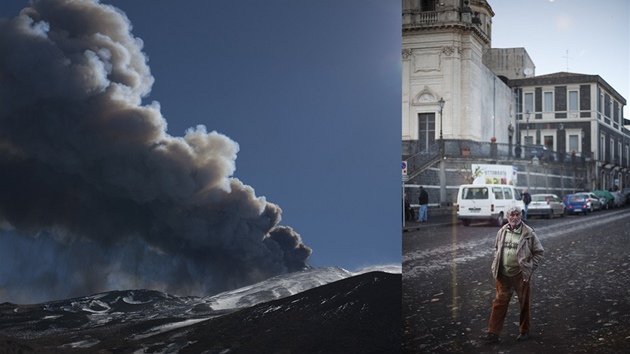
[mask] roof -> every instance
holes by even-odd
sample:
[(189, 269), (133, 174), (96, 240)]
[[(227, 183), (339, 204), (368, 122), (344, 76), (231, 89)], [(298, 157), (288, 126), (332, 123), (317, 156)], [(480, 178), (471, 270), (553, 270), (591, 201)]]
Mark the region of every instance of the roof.
[(558, 73), (554, 73), (543, 75), (539, 75), (534, 77), (537, 78), (569, 78), (571, 77), (576, 78), (578, 77), (583, 78), (587, 78), (593, 76), (598, 76), (596, 75), (582, 74), (578, 73), (564, 72), (556, 72)]

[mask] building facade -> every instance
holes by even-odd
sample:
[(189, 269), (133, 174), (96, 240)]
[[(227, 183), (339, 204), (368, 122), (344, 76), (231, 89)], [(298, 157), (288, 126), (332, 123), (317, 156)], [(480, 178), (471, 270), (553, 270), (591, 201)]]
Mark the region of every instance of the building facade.
[[(507, 84), (499, 79), (483, 62), (484, 49), (490, 48), (492, 11), (485, 1), (472, 2), (456, 0), (431, 1), (403, 0), (402, 64), (403, 81), (402, 96), (402, 127), (403, 155), (409, 156), (428, 148), (439, 139), (467, 139), (490, 142), (493, 137), (498, 141), (508, 142), (507, 128), (514, 119), (512, 111), (513, 94)], [(443, 107), (438, 106), (441, 98), (444, 103)]]
[(627, 123), (622, 113), (627, 101), (604, 80), (596, 75), (587, 75), (563, 72), (520, 79), (508, 80), (516, 95), (517, 99), (518, 137), (523, 144), (536, 144), (561, 153), (569, 153), (583, 157), (589, 162), (592, 178), (589, 182), (589, 189), (611, 189), (629, 187), (628, 168), (630, 164), (630, 137), (628, 129), (623, 126)]
[[(465, 183), (466, 167), (473, 163), (510, 164), (520, 167), (522, 185), (541, 192), (552, 190), (559, 195), (578, 189), (610, 189), (630, 187), (630, 132), (624, 126), (628, 123), (623, 116), (624, 98), (600, 76), (561, 72), (547, 75), (536, 76), (534, 62), (523, 48), (491, 48), (493, 10), (486, 0), (402, 0), (402, 158), (409, 162), (410, 178), (406, 187), (428, 186), (434, 204), (449, 205), (454, 199), (451, 192), (458, 184)], [(561, 181), (548, 188), (529, 183), (541, 183), (541, 179), (530, 178), (529, 170), (544, 176), (546, 169)], [(532, 159), (532, 149), (541, 149), (550, 153), (546, 159)]]

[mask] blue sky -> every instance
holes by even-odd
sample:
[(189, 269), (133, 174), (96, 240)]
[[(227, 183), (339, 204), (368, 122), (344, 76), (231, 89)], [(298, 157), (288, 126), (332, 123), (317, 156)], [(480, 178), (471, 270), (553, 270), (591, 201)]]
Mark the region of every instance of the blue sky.
[[(577, 1), (573, 0), (530, 0), (526, 1), (508, 0), (497, 0), (489, 2), (495, 14), (493, 22), (492, 47), (497, 48), (524, 47), (536, 66), (536, 76), (564, 71), (570, 72), (600, 76), (624, 97), (628, 101), (630, 96), (630, 3), (626, 0)], [(630, 118), (628, 105), (624, 109), (624, 118)]]
[[(202, 124), (227, 136), (240, 145), (234, 176), (283, 209), (281, 225), (291, 226), (313, 250), (309, 263), (314, 266), (339, 266), (351, 270), (374, 265), (401, 263), (400, 215), (400, 117), (401, 113), (400, 22), (400, 4), (378, 0), (280, 1), (195, 1), (103, 0), (123, 10), (132, 23), (132, 33), (142, 40), (155, 83), (149, 96), (144, 98), (143, 105), (158, 101), (170, 135), (182, 137), (187, 129)], [(27, 2), (23, 0), (8, 0), (0, 5), (0, 17), (15, 15)]]

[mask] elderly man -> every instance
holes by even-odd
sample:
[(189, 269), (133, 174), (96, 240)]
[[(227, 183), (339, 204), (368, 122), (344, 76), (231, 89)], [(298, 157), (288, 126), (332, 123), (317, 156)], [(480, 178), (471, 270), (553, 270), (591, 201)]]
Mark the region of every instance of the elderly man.
[(494, 259), (492, 265), (492, 270), (495, 281), (497, 293), (493, 303), (487, 334), (481, 337), (483, 341), (490, 343), (497, 342), (501, 333), (508, 308), (509, 303), (514, 292), (517, 294), (520, 307), (519, 335), (516, 339), (520, 341), (529, 339), (531, 292), (530, 285), (533, 272), (538, 266), (543, 256), (544, 250), (533, 228), (527, 225), (521, 221), (521, 209), (517, 206), (510, 206), (507, 211), (508, 223), (501, 228), (496, 235)]

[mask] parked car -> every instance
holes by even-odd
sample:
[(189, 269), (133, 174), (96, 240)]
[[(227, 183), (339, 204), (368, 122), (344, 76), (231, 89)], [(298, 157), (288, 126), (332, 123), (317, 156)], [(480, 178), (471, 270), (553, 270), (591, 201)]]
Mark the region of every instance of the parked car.
[(567, 214), (581, 214), (586, 215), (590, 210), (592, 208), (586, 195), (582, 193), (580, 194), (574, 194), (568, 195), (564, 197), (563, 202), (565, 205)]
[(581, 193), (576, 193), (576, 194), (585, 196), (586, 199), (588, 204), (588, 211), (591, 212), (602, 209), (602, 205), (598, 196), (591, 192), (579, 192)]
[(550, 219), (556, 216), (564, 217), (566, 208), (564, 203), (562, 201), (557, 195), (553, 194), (532, 194), (531, 197), (531, 202), (528, 208), (527, 217), (534, 216), (545, 216)]
[(602, 209), (612, 209), (614, 206), (614, 202), (615, 198), (612, 194), (612, 193), (606, 190), (595, 190), (591, 192), (596, 195), (598, 197), (602, 207)]
[(626, 197), (619, 191), (614, 191), (610, 193), (614, 196), (614, 207), (624, 207), (626, 204)]

